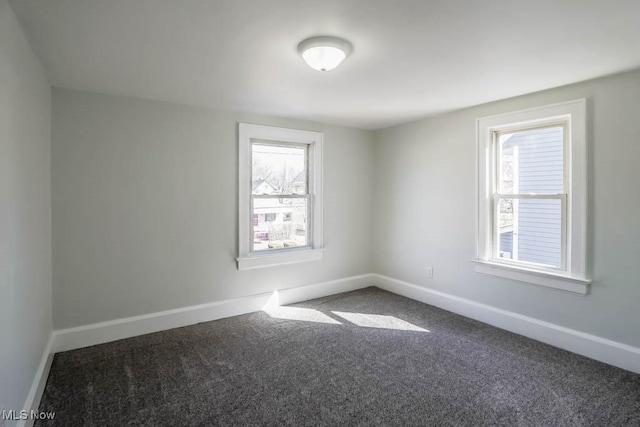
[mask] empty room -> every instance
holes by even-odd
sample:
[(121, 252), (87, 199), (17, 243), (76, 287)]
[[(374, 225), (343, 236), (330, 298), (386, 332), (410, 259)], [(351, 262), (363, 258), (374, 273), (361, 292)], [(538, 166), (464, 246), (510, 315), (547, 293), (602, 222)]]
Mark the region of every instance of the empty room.
[(0, 427), (47, 426), (640, 426), (640, 0), (325, 0), (0, 0)]

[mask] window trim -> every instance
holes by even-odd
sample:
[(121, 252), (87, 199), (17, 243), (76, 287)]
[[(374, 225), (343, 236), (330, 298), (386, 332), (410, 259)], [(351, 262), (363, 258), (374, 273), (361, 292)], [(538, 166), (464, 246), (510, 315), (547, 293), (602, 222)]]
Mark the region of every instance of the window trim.
[[(237, 264), (238, 270), (250, 269), (319, 260), (323, 258), (323, 203), (322, 190), (323, 134), (319, 132), (307, 131), (244, 123), (239, 123), (238, 129), (239, 143), (239, 221), (238, 226), (239, 232)], [(251, 161), (252, 140), (259, 140), (276, 143), (303, 144), (308, 146), (308, 198), (310, 205), (308, 223), (308, 233), (309, 245), (298, 248), (290, 248), (259, 252), (252, 252), (251, 235), (253, 216), (251, 209), (252, 192), (251, 173), (252, 168)]]
[[(475, 270), (480, 273), (498, 276), (584, 295), (588, 294), (587, 243), (587, 147), (586, 122), (586, 99), (580, 99), (572, 101), (490, 116), (476, 119), (477, 158), (476, 249)], [(565, 189), (567, 196), (565, 221), (566, 233), (565, 269), (538, 268), (534, 265), (510, 261), (502, 262), (494, 257), (495, 240), (493, 221), (493, 188), (496, 184), (495, 170), (496, 158), (494, 133), (551, 124), (566, 120), (568, 133), (565, 145), (565, 164), (567, 188)]]

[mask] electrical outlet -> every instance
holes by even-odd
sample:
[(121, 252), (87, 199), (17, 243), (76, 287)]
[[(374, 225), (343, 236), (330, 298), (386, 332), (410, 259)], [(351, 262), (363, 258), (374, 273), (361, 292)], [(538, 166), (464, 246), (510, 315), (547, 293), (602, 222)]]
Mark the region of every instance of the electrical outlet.
[(433, 278), (433, 268), (431, 267), (426, 267), (426, 274), (428, 278)]

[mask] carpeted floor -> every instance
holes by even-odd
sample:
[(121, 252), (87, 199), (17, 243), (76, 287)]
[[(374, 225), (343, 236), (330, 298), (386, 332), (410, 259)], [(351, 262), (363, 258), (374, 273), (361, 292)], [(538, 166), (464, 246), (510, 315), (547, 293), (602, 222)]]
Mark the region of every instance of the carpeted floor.
[(640, 376), (375, 288), (369, 288), (276, 309), (230, 318), (56, 354), (39, 410), (56, 412), (55, 421), (36, 422), (36, 425), (155, 426), (248, 425), (439, 425), (605, 426), (640, 425)]

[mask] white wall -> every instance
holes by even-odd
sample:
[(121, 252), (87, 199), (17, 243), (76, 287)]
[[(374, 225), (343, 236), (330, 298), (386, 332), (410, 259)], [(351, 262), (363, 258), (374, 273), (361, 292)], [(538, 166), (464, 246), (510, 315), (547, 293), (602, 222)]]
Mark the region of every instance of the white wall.
[[(640, 70), (476, 107), (387, 129), (376, 133), (376, 175), (374, 205), (374, 267), (378, 273), (631, 345), (640, 346), (640, 317), (638, 309), (640, 298), (640, 192), (638, 188), (640, 181)], [(587, 296), (578, 296), (536, 286), (475, 273), (471, 260), (474, 256), (476, 170), (475, 147), (475, 118), (574, 99), (588, 97), (590, 176), (590, 241), (593, 276), (592, 292)], [(434, 267), (434, 279), (426, 279), (425, 266)]]
[[(57, 329), (198, 304), (367, 273), (372, 271), (372, 246), (373, 136), (371, 132), (306, 122), (218, 111), (139, 99), (96, 94), (53, 88), (53, 160), (54, 325)], [(324, 132), (324, 237), (326, 250), (324, 261), (238, 272), (235, 265), (238, 231), (237, 122), (247, 122)]]
[(21, 411), (52, 329), (51, 296), (51, 217), (50, 140), (51, 92), (42, 68), (32, 52), (11, 9), (5, 0), (0, 0), (0, 302), (0, 406)]

